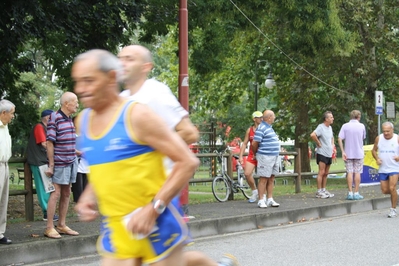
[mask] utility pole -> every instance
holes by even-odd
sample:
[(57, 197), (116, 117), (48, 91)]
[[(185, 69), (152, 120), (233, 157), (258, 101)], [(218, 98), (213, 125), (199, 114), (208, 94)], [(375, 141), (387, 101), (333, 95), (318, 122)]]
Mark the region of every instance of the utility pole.
[[(187, 0), (180, 0), (179, 17), (179, 87), (178, 91), (179, 101), (183, 108), (189, 111), (189, 94), (188, 71), (188, 17)], [(189, 188), (187, 184), (181, 192), (180, 198), (180, 202), (184, 213), (188, 215)]]

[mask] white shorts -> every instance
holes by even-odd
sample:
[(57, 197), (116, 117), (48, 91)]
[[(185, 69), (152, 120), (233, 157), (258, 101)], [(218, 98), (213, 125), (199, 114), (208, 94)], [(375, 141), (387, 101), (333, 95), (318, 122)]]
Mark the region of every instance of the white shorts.
[(257, 173), (260, 177), (264, 177), (268, 178), (279, 173), (279, 156), (272, 156), (266, 155), (258, 154), (256, 155), (257, 163)]

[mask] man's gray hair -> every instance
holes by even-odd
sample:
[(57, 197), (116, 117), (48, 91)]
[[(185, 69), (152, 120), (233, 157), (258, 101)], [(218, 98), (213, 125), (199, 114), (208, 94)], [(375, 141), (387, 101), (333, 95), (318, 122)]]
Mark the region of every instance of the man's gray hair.
[(8, 113), (9, 112), (14, 108), (15, 108), (15, 106), (11, 101), (4, 99), (3, 98), (0, 102), (0, 113), (2, 113), (4, 111)]
[(105, 50), (99, 49), (93, 49), (79, 55), (75, 57), (74, 62), (76, 62), (93, 57), (97, 59), (98, 65), (98, 69), (103, 72), (106, 73), (113, 70), (116, 71), (116, 78), (118, 83), (121, 83), (122, 81), (123, 68), (118, 58), (110, 52)]
[(394, 126), (392, 122), (387, 121), (383, 123), (382, 126), (382, 127), (386, 126), (390, 126), (393, 130), (394, 128)]

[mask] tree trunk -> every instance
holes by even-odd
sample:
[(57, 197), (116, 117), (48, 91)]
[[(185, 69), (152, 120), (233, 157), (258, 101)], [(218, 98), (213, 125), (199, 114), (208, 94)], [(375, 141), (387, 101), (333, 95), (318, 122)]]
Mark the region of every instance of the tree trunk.
[(297, 108), (297, 112), (295, 132), (295, 148), (300, 148), (301, 156), (301, 172), (311, 172), (310, 164), (310, 160), (308, 154), (308, 144), (307, 140), (309, 139), (309, 133), (310, 135), (309, 128), (308, 105), (298, 100)]

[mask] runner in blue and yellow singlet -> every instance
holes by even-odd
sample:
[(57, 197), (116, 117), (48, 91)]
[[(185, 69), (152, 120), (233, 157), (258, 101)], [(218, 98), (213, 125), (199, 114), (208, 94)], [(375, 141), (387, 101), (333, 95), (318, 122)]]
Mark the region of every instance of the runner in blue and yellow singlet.
[[(199, 164), (198, 160), (178, 134), (170, 129), (161, 118), (145, 105), (124, 99), (118, 93), (121, 66), (117, 57), (104, 50), (91, 50), (76, 57), (72, 69), (72, 78), (75, 83), (74, 90), (86, 108), (78, 117), (76, 123), (79, 136), (78, 145), (90, 165), (89, 182), (75, 207), (82, 221), (93, 221), (100, 213), (103, 218), (101, 234), (98, 241), (98, 250), (102, 257), (102, 266), (138, 266), (144, 263), (153, 266), (194, 266), (206, 260), (206, 266), (234, 266), (238, 265), (234, 257), (226, 255), (217, 263), (199, 252), (191, 251), (183, 252), (183, 247), (190, 234), (179, 211), (177, 195), (188, 182)], [(163, 162), (164, 155), (175, 163), (167, 177)], [(142, 67), (138, 64), (134, 71), (141, 71)]]

